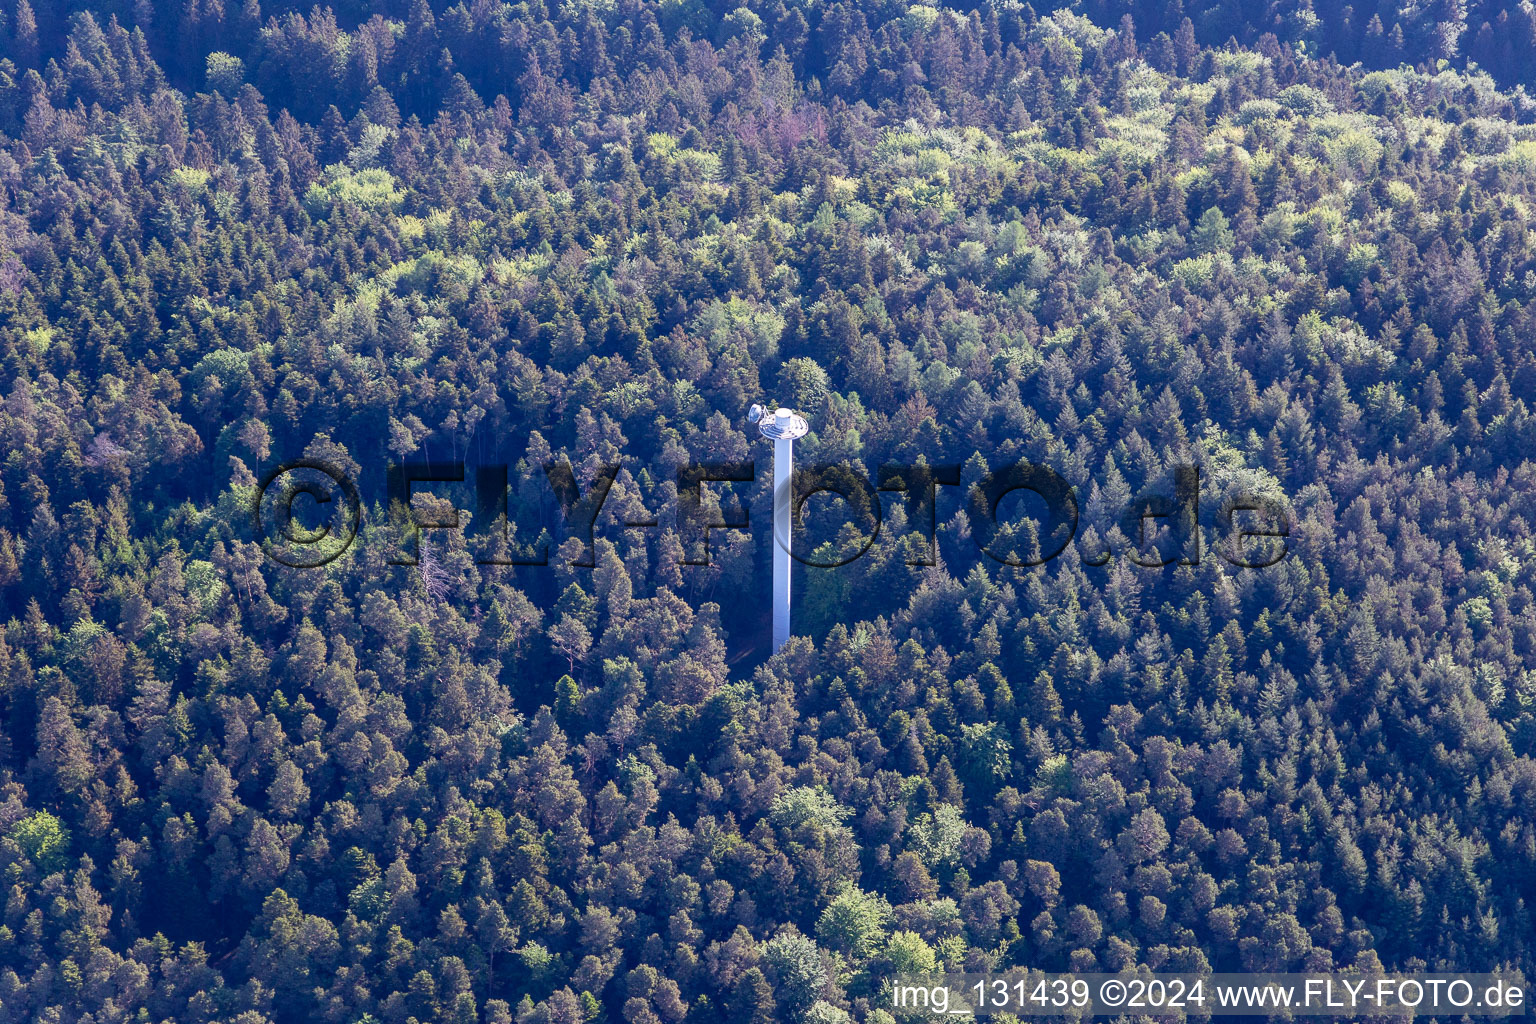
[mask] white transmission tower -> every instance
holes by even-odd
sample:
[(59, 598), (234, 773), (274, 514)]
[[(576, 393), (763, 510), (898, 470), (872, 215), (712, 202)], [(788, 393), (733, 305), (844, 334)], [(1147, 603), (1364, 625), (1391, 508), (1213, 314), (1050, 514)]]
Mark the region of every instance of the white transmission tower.
[(774, 441), (773, 528), (774, 536), (772, 616), (773, 650), (776, 654), (790, 637), (791, 572), (791, 517), (794, 441), (809, 432), (806, 420), (787, 408), (778, 408), (770, 415), (761, 405), (753, 405), (749, 413), (749, 421), (758, 424), (762, 435)]

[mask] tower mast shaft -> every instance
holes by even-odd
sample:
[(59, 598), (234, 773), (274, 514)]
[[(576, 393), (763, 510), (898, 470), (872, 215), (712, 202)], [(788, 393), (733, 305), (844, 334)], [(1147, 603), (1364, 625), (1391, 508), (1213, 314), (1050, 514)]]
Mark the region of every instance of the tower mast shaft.
[(791, 504), (792, 498), (793, 438), (777, 438), (774, 443), (774, 491), (773, 532), (774, 536), (772, 618), (773, 651), (777, 653), (788, 640), (790, 633), (791, 573)]

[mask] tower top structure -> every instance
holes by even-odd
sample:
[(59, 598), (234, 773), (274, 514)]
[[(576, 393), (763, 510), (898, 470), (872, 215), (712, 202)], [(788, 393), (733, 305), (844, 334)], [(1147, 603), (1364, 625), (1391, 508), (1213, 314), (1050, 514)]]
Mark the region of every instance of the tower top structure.
[(757, 423), (763, 436), (772, 440), (795, 440), (808, 433), (808, 425), (805, 419), (788, 408), (779, 407), (770, 414), (761, 405), (754, 405), (749, 413), (749, 421)]

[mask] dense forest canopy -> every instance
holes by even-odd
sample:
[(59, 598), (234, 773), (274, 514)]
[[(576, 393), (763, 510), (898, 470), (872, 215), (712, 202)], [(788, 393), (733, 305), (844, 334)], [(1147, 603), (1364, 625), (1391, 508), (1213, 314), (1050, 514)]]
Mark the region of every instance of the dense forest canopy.
[[(759, 0), (734, 8), (671, 0), (592, 4), (0, 2), (0, 1022), (892, 1023), (873, 997), (890, 972), (1000, 969), (1536, 969), (1536, 539), (1536, 111), (1522, 84), (1536, 65), (1532, 7), (1484, 2), (988, 4)], [(764, 649), (766, 450), (744, 413), (769, 398), (806, 414), (805, 460), (963, 466), (964, 483), (1021, 458), (1052, 467), (1078, 491), (1082, 525), (1062, 557), (1022, 570), (980, 555), (957, 488), (939, 488), (936, 560), (918, 506), (886, 495), (881, 541), (840, 570), (797, 569), (796, 638), (776, 656)], [(1241, 493), (1282, 501), (1292, 522), (1286, 557), (1264, 570), (1233, 567), (1207, 517), (1199, 564), (1140, 567), (1120, 515), (1138, 497), (1171, 494), (1182, 465), (1200, 465), (1203, 510)], [(262, 474), (301, 456), (344, 468), (366, 494), (358, 543), (321, 569), (290, 569), (266, 557), (248, 512)], [(384, 466), (408, 460), (508, 465), (510, 542), (481, 530), (423, 531), (415, 565), (393, 565)], [(711, 514), (749, 505), (754, 529), (711, 533), (709, 566), (691, 565), (677, 523), (679, 464), (759, 460), (756, 482), (707, 488)], [(583, 486), (620, 462), (584, 569), (542, 468), (553, 461)], [(861, 544), (820, 497), (808, 527), (824, 555)], [(422, 488), (421, 514), (477, 509), (470, 482)], [(477, 565), (512, 542), (552, 549), (547, 568)], [(1032, 519), (1013, 514), (1002, 547), (1027, 554), (1042, 543)]]

